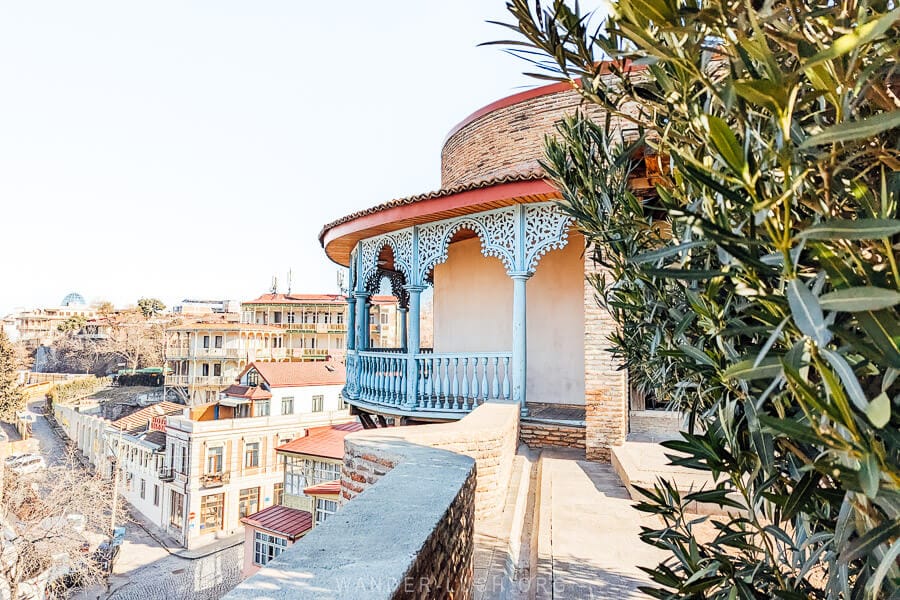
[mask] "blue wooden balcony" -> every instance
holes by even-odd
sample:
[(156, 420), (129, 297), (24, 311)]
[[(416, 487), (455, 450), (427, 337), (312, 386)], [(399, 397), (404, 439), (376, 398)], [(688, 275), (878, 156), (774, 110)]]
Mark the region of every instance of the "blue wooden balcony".
[(349, 351), (347, 358), (347, 384), (342, 393), (349, 402), (362, 408), (405, 416), (416, 416), (421, 418), (448, 419), (460, 418), (478, 406), (490, 400), (508, 401), (511, 395), (511, 352), (443, 353), (421, 352), (413, 354), (397, 349), (374, 349), (363, 351)]

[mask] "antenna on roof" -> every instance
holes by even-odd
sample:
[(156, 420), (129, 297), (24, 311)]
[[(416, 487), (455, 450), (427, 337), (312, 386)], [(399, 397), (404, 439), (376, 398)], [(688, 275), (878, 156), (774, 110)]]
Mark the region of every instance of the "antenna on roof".
[(277, 294), (278, 287), (278, 283), (277, 276), (273, 275), (272, 280), (271, 289), (271, 293), (273, 294)]
[(287, 294), (289, 295), (291, 294), (292, 284), (292, 272), (290, 269), (287, 274)]

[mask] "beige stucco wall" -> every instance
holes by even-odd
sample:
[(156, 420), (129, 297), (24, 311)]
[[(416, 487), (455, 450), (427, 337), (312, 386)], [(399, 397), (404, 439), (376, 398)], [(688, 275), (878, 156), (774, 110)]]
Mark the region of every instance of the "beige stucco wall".
[[(527, 311), (528, 361), (527, 400), (535, 402), (585, 404), (584, 370), (583, 239), (573, 231), (565, 248), (553, 251), (542, 258), (534, 276), (527, 282)], [(513, 284), (499, 259), (482, 256), (480, 239), (473, 238), (451, 243), (447, 261), (434, 269), (434, 338), (435, 352), (510, 351), (512, 346), (512, 316)]]

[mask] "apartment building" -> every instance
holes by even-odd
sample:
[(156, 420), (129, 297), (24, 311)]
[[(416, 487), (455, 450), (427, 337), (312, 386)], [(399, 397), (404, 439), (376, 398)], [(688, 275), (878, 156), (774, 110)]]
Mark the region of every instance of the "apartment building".
[(69, 293), (58, 306), (45, 307), (22, 311), (12, 316), (17, 334), (16, 338), (32, 347), (43, 345), (50, 345), (58, 333), (58, 326), (71, 317), (83, 317), (89, 320), (94, 318), (97, 314), (95, 310), (88, 305), (83, 297), (77, 293)]
[[(276, 327), (283, 331), (285, 348), (296, 356), (298, 349), (304, 358), (343, 357), (346, 351), (346, 343), (348, 316), (348, 303), (345, 296), (322, 294), (287, 294), (269, 293), (242, 304), (242, 322)], [(372, 343), (377, 347), (393, 347), (398, 344), (401, 312), (398, 308), (398, 300), (393, 296), (377, 295), (370, 298), (371, 329)]]
[(239, 532), (243, 526), (241, 519), (270, 506), (281, 504), (284, 482), (282, 465), (276, 454), (275, 448), (306, 435), (307, 429), (349, 422), (352, 418), (339, 396), (345, 377), (344, 367), (336, 362), (317, 361), (313, 362), (254, 362), (249, 364), (218, 401), (188, 408), (182, 416), (167, 417), (166, 438), (164, 527), (186, 547), (192, 548)]
[(236, 382), (241, 372), (249, 363), (259, 360), (274, 360), (287, 358), (283, 349), (283, 332), (277, 328), (261, 325), (246, 324), (224, 318), (212, 318), (167, 328), (167, 341), (165, 354), (167, 369), (166, 385), (180, 395), (185, 402), (192, 405), (214, 402), (227, 387)]
[(337, 511), (339, 501), (341, 466), (343, 462), (345, 436), (351, 432), (361, 430), (362, 426), (355, 421), (342, 424), (308, 429), (306, 435), (278, 447), (276, 451), (284, 466), (283, 490), (281, 506), (272, 506), (242, 519), (245, 529), (244, 560), (241, 573), (246, 577), (253, 574), (316, 526), (320, 524)]

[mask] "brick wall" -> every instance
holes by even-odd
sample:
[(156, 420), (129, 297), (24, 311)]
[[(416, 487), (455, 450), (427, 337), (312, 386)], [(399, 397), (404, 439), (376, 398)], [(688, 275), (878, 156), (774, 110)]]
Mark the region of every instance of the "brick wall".
[(461, 490), (416, 556), (415, 561), (410, 567), (391, 600), (432, 600), (437, 599), (468, 600), (473, 597), (474, 569), (473, 563), (474, 549), (474, 508), (476, 476), (473, 470)]
[[(543, 141), (545, 134), (555, 134), (555, 124), (566, 114), (573, 114), (580, 106), (581, 98), (575, 91), (568, 90), (533, 98), (513, 105), (497, 109), (468, 124), (448, 138), (442, 150), (442, 188), (502, 176), (508, 173), (538, 168), (538, 159), (543, 156)], [(592, 106), (588, 112), (599, 116), (603, 112)]]
[[(480, 518), (491, 514), (502, 507), (508, 485), (512, 461), (518, 442), (518, 409), (515, 405), (502, 403), (486, 403), (457, 423), (403, 427), (378, 430), (380, 435), (459, 453), (474, 458), (478, 469), (475, 496), (476, 517)], [(345, 439), (345, 455), (341, 481), (342, 489), (341, 500), (344, 504), (370, 487), (395, 466), (396, 459), (388, 455), (374, 453), (366, 442), (366, 431), (348, 435)]]
[(522, 422), (520, 426), (520, 439), (531, 448), (562, 447), (567, 447), (579, 449), (585, 449), (585, 428), (539, 423), (532, 423)]
[[(225, 597), (232, 600), (258, 598), (302, 600), (318, 598), (366, 598), (372, 600), (424, 600), (439, 599), (470, 600), (473, 595), (476, 504), (490, 498), (478, 487), (501, 476), (502, 469), (491, 470), (490, 461), (511, 463), (512, 456), (505, 456), (507, 439), (515, 448), (519, 410), (515, 404), (485, 404), (457, 423), (379, 429), (353, 433), (345, 438), (345, 452), (351, 457), (344, 467), (344, 491), (354, 499)], [(446, 450), (462, 444), (481, 459), (465, 456)], [(505, 429), (498, 446), (487, 433)], [(482, 463), (489, 475), (481, 478)]]
[(596, 298), (597, 293), (590, 281), (591, 276), (601, 271), (591, 258), (591, 251), (585, 251), (584, 307), (585, 317), (584, 352), (585, 360), (585, 388), (586, 456), (589, 460), (610, 461), (610, 447), (623, 444), (627, 434), (627, 378), (625, 370), (618, 370), (620, 364), (607, 349), (609, 345), (608, 338), (616, 326), (610, 314), (598, 305)]

